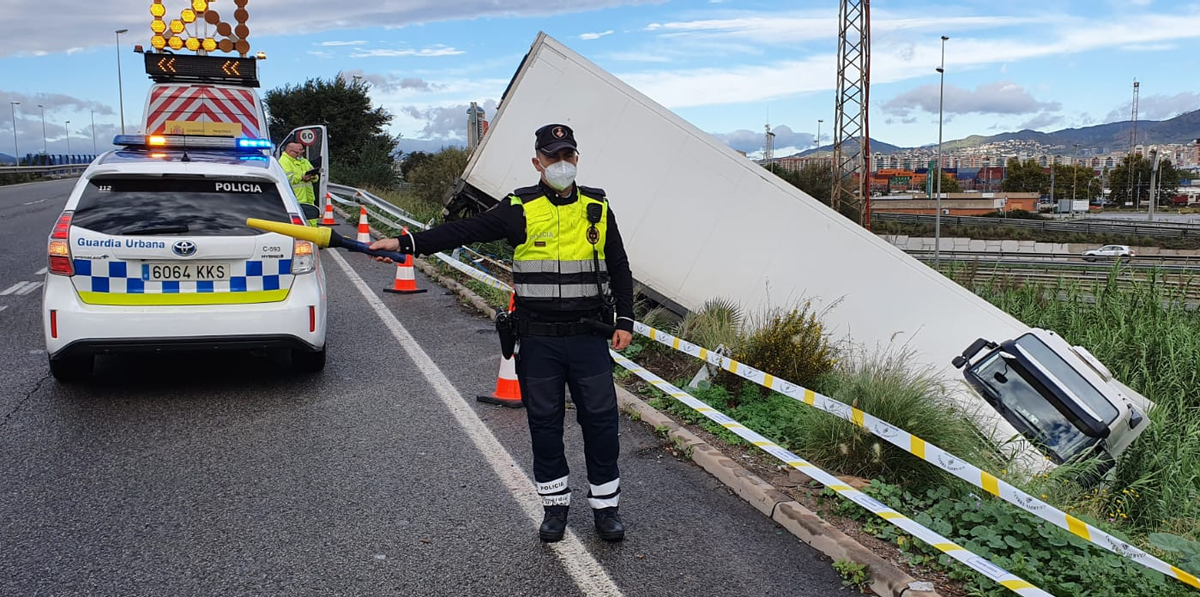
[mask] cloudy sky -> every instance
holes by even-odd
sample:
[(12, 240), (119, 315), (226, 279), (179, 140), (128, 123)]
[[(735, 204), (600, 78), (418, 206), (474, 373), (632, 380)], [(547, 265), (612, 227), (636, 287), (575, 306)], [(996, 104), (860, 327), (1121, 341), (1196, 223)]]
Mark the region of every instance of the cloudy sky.
[[(538, 31), (544, 31), (700, 127), (743, 151), (761, 151), (763, 125), (771, 123), (783, 152), (812, 147), (820, 119), (822, 144), (831, 141), (834, 109), (838, 0), (452, 0), (376, 0), (350, 3), (308, 0), (249, 0), (251, 50), (268, 53), (259, 71), (265, 90), (311, 78), (360, 75), (372, 83), (371, 97), (395, 116), (392, 125), (406, 151), (464, 144), (467, 103), (477, 101), (490, 114)], [(1140, 118), (1163, 119), (1200, 107), (1195, 81), (1200, 33), (1200, 2), (1157, 0), (960, 0), (950, 3), (921, 0), (877, 0), (872, 3), (871, 137), (903, 147), (937, 143), (940, 37), (945, 34), (945, 139), (1031, 128), (1044, 131), (1129, 119), (1133, 79), (1141, 82)], [(126, 129), (138, 132), (149, 82), (131, 45), (150, 41), (148, 0), (105, 0), (102, 10), (80, 10), (78, 0), (2, 0), (0, 59), (0, 152), (11, 153), (13, 124), (9, 102), (17, 101), (17, 142), (22, 154), (43, 148), (42, 104), (45, 108), (47, 145), (52, 153), (65, 152), (68, 119), (73, 150), (92, 149), (92, 115), (100, 150), (120, 127), (116, 29), (129, 28), (120, 45)], [(235, 0), (211, 0), (213, 10), (233, 14)], [(169, 16), (186, 7), (184, 0), (163, 0)]]

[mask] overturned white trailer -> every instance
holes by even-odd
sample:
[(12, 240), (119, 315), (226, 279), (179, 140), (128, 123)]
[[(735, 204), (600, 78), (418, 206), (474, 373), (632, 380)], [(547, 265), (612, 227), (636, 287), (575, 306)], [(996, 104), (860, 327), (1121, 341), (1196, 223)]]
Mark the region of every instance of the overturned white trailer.
[(515, 189), (537, 180), (531, 165), (535, 129), (546, 123), (563, 122), (573, 127), (580, 145), (579, 182), (605, 188), (619, 223), (636, 279), (657, 298), (679, 310), (699, 309), (711, 297), (731, 298), (751, 313), (805, 299), (826, 310), (824, 321), (837, 337), (869, 348), (902, 346), (914, 353), (914, 366), (934, 365), (982, 430), (1036, 468), (1095, 452), (1111, 462), (1150, 424), (1144, 415), (1151, 403), (1113, 378), (1105, 367), (1081, 347), (1073, 347), (1051, 332), (1033, 329), (837, 213), (700, 130), (545, 34), (540, 33), (509, 85), (486, 134), (470, 160), (447, 209), (460, 213), (489, 207)]

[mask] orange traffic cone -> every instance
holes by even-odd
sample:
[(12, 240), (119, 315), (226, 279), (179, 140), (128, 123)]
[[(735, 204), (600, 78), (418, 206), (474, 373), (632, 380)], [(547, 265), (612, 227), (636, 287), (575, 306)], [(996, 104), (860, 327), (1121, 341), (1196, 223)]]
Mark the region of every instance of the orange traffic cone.
[[(384, 289), (385, 292), (404, 294), (412, 294), (426, 292), (428, 289), (418, 289), (416, 285), (414, 262), (414, 256), (408, 253), (402, 261), (396, 262), (397, 265), (396, 276), (393, 287)], [(408, 231), (405, 226), (400, 234), (407, 237)]]
[(515, 360), (511, 358), (506, 359), (502, 358), (495, 390), (493, 394), (487, 396), (481, 395), (477, 396), (477, 401), (513, 408), (522, 408), (521, 393), (515, 367)]
[(325, 226), (332, 226), (337, 224), (333, 218), (332, 198), (331, 195), (326, 193), (323, 217), (319, 224)]
[(358, 225), (358, 230), (356, 240), (363, 243), (371, 243), (372, 239), (370, 233), (367, 210), (366, 210), (365, 206), (360, 206), (360, 215)]
[(405, 255), (404, 261), (397, 262), (396, 276), (393, 287), (384, 289), (385, 292), (404, 294), (424, 293), (427, 289), (417, 289), (415, 277), (414, 259), (412, 255)]

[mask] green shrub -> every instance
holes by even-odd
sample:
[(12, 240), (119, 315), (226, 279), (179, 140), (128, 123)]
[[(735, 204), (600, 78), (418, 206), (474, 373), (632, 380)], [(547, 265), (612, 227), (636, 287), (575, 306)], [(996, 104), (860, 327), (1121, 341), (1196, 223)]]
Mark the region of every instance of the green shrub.
[(742, 334), (743, 314), (740, 306), (730, 299), (709, 299), (701, 310), (688, 313), (680, 323), (676, 335), (695, 344), (714, 350), (721, 345), (731, 350), (742, 344)]
[(837, 352), (828, 339), (822, 322), (807, 302), (802, 307), (768, 315), (761, 326), (748, 334), (740, 347), (735, 348), (733, 358), (752, 367), (765, 371), (773, 375), (807, 387), (832, 370), (837, 361)]
[[(1083, 540), (997, 499), (979, 497), (977, 493), (962, 493), (944, 486), (916, 493), (895, 485), (873, 482), (865, 491), (888, 506), (911, 516), (917, 522), (1054, 595), (1080, 595), (1112, 597), (1183, 597), (1194, 594), (1194, 590), (1179, 582), (1147, 569), (1131, 560), (1090, 545)], [(837, 512), (864, 520), (864, 530), (877, 537), (894, 543), (910, 562), (945, 570), (949, 578), (963, 581), (966, 595), (995, 597), (1010, 596), (1012, 592), (871, 514), (847, 499), (838, 503)]]

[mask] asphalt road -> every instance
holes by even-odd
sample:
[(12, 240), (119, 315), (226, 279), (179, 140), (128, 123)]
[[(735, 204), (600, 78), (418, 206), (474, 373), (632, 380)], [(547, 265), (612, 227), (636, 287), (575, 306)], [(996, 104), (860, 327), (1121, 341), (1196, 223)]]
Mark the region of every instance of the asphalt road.
[(65, 386), (49, 378), (41, 330), (39, 281), (46, 263), (45, 240), (74, 182), (60, 181), (0, 188), (0, 323), (4, 345), (0, 389), (0, 595), (178, 596), (201, 595), (731, 595), (849, 595), (826, 559), (782, 530), (691, 463), (672, 458), (647, 426), (622, 418), (622, 509), (629, 531), (623, 544), (604, 544), (591, 529), (580, 435), (568, 412), (567, 442), (575, 494), (570, 523), (575, 538), (549, 547), (537, 539), (527, 430), (523, 412), (476, 403), (473, 396), (492, 391), (499, 367), (498, 344), (489, 323), (418, 273), (418, 285), (429, 293), (403, 296), (382, 293), (395, 271), (357, 254), (321, 259), (330, 283), (329, 362), (322, 375), (296, 376), (281, 357), (268, 354), (198, 354), (102, 357), (89, 384)]

